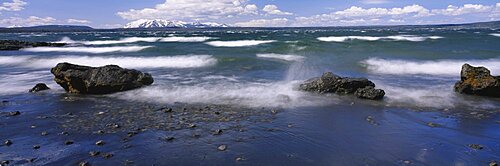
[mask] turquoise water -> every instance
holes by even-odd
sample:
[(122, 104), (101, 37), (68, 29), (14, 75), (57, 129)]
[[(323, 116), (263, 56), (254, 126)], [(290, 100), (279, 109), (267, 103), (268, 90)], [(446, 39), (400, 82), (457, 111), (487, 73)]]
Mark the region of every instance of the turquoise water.
[[(60, 48), (30, 48), (17, 51), (0, 51), (0, 99), (10, 103), (0, 105), (1, 113), (18, 110), (23, 113), (20, 118), (4, 117), (0, 125), (0, 139), (12, 139), (16, 144), (10, 147), (0, 146), (0, 158), (22, 165), (25, 158), (38, 158), (38, 165), (73, 165), (83, 160), (99, 164), (120, 164), (129, 159), (140, 165), (168, 163), (188, 165), (233, 165), (236, 157), (244, 157), (245, 161), (239, 163), (250, 165), (306, 165), (402, 165), (406, 159), (417, 165), (483, 165), (500, 157), (500, 132), (498, 127), (500, 99), (460, 95), (453, 92), (453, 84), (459, 80), (461, 66), (465, 63), (488, 67), (494, 75), (500, 75), (500, 29), (458, 29), (438, 27), (360, 27), (354, 28), (224, 29), (220, 30), (120, 31), (25, 33), (0, 34), (0, 39), (64, 42), (70, 45)], [(121, 143), (113, 143), (100, 149), (116, 154), (110, 161), (87, 156), (96, 139), (119, 142), (128, 128), (103, 137), (71, 125), (91, 126), (118, 121), (134, 124), (146, 122), (129, 117), (152, 117), (157, 116), (139, 112), (144, 109), (134, 107), (145, 105), (174, 105), (180, 103), (191, 105), (228, 105), (236, 111), (243, 108), (255, 109), (278, 108), (284, 112), (267, 120), (267, 115), (255, 115), (224, 123), (206, 123), (208, 130), (185, 129), (178, 131), (155, 129), (149, 130), (131, 141), (132, 149), (124, 150)], [(151, 73), (156, 81), (152, 86), (106, 96), (88, 96), (68, 95), (54, 81), (49, 69), (61, 61), (92, 66), (114, 64)], [(387, 92), (384, 101), (363, 101), (350, 96), (320, 95), (298, 91), (297, 87), (303, 81), (329, 71), (348, 77), (367, 77)], [(26, 91), (39, 82), (45, 82), (52, 90), (32, 95)], [(211, 136), (208, 131), (218, 127), (227, 128), (228, 134), (220, 137)], [(157, 138), (173, 135), (182, 140), (168, 144)], [(98, 122), (92, 116), (100, 112), (116, 112)], [(216, 146), (221, 143), (229, 144), (229, 151), (217, 154)], [(485, 150), (472, 150), (466, 146), (475, 143), (485, 145)], [(69, 128), (76, 130), (63, 139), (57, 134)], [(75, 146), (59, 146), (66, 138), (75, 140)], [(48, 130), (55, 134), (39, 139), (41, 130)], [(374, 116), (378, 125), (370, 124), (365, 120), (367, 116)], [(427, 126), (428, 121), (437, 123), (443, 126), (435, 129)], [(32, 144), (42, 144), (41, 150), (33, 153)], [(202, 132), (201, 137), (191, 138), (192, 132)], [(233, 126), (243, 126), (248, 132), (240, 132)], [(42, 121), (38, 116), (55, 116)], [(32, 124), (37, 124), (40, 129), (30, 130)], [(254, 116), (264, 118), (257, 122), (253, 121)], [(159, 119), (149, 120), (153, 124)]]

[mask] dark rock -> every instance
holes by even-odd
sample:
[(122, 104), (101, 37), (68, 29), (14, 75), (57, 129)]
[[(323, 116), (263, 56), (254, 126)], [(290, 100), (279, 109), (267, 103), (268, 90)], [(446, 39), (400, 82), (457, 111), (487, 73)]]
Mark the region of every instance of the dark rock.
[(468, 146), (473, 149), (475, 149), (480, 150), (484, 148), (482, 145), (476, 144), (469, 144)]
[(89, 162), (85, 161), (83, 161), (79, 163), (79, 166), (90, 166)]
[(430, 127), (440, 127), (440, 125), (436, 123), (430, 122), (429, 122), (426, 124)]
[(68, 63), (59, 63), (57, 66), (51, 69), (52, 74), (55, 76), (54, 80), (69, 93), (90, 94), (106, 94), (135, 89), (144, 86), (152, 84), (154, 80), (150, 74), (141, 72), (136, 70), (126, 69), (120, 67), (116, 65), (109, 65), (101, 67), (95, 67), (81, 66)]
[(46, 131), (44, 131), (40, 134), (43, 136), (49, 135), (48, 134), (48, 132)]
[(14, 143), (10, 140), (7, 140), (3, 143), (7, 146), (9, 146), (13, 144)]
[(495, 161), (491, 161), (489, 164), (489, 166), (498, 166), (498, 165)]
[(375, 100), (379, 100), (383, 99), (385, 95), (385, 91), (380, 89), (376, 89), (373, 87), (369, 86), (367, 87), (358, 89), (354, 94), (359, 98), (366, 99)]
[(105, 142), (101, 140), (100, 140), (95, 143), (97, 146), (101, 146), (105, 144)]
[(74, 142), (70, 140), (66, 141), (64, 141), (66, 142), (63, 144), (68, 145), (74, 144)]
[(165, 137), (164, 140), (167, 141), (172, 141), (176, 138), (175, 137), (169, 136), (167, 137)]
[[(327, 93), (334, 93), (343, 95), (348, 94), (354, 94), (357, 90), (368, 87), (375, 87), (375, 84), (369, 80), (365, 78), (357, 78), (341, 77), (330, 72), (326, 72), (320, 77), (311, 79), (307, 81), (300, 85), (299, 89), (306, 91), (320, 93), (320, 94)], [(374, 96), (380, 98), (381, 93), (380, 90), (365, 90), (366, 92), (363, 91), (359, 92), (362, 98), (370, 99), (369, 93), (373, 93)], [(385, 91), (384, 94), (385, 96)]]
[(219, 151), (225, 151), (227, 148), (227, 146), (225, 145), (220, 145), (218, 148)]
[(108, 159), (114, 156), (112, 155), (114, 154), (109, 153), (105, 153), (101, 156), (105, 159)]
[(36, 84), (33, 88), (28, 91), (32, 93), (33, 93), (45, 90), (49, 90), (50, 89), (46, 84), (42, 83), (37, 83), (39, 84)]
[(90, 154), (89, 155), (93, 157), (97, 156), (101, 153), (98, 151), (92, 151), (88, 153)]
[(9, 40), (0, 40), (0, 50), (4, 51), (9, 50), (19, 50), (23, 48), (36, 47), (61, 47), (67, 45), (64, 43), (57, 43), (39, 42), (29, 42), (25, 41)]
[(5, 164), (5, 166), (11, 163), (10, 162), (9, 160), (4, 160), (0, 162), (0, 165), (4, 166)]
[(222, 131), (224, 130), (218, 129), (214, 131), (213, 134), (214, 135), (220, 135), (224, 132)]
[(33, 149), (40, 149), (41, 148), (40, 145), (35, 145), (34, 144)]
[(468, 64), (464, 64), (462, 67), (461, 76), (461, 80), (456, 83), (454, 88), (456, 92), (464, 94), (495, 97), (500, 97), (500, 76), (492, 76), (487, 68), (483, 67), (474, 67)]

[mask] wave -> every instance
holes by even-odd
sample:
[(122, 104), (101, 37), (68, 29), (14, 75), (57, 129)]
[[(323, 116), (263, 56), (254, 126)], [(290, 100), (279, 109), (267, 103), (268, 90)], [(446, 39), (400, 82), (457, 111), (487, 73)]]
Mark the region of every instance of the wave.
[(166, 37), (159, 40), (162, 42), (202, 42), (212, 39), (211, 37)]
[(206, 44), (216, 47), (241, 47), (250, 46), (254, 46), (262, 44), (271, 43), (276, 41), (274, 40), (239, 40), (235, 41), (215, 41), (207, 42)]
[(500, 59), (476, 60), (449, 60), (427, 61), (420, 61), (398, 60), (391, 60), (375, 58), (371, 58), (361, 62), (370, 72), (382, 74), (392, 74), (397, 75), (416, 74), (439, 75), (459, 76), (460, 74), (462, 64), (468, 63), (474, 66), (484, 66), (488, 68), (493, 74), (500, 74)]
[(1, 79), (0, 80), (0, 86), (5, 88), (0, 88), (0, 95), (9, 95), (14, 94), (27, 93), (29, 89), (31, 89), (36, 83), (41, 82), (46, 82), (48, 86), (52, 88), (55, 87), (60, 87), (52, 81), (53, 77), (50, 73), (50, 71), (46, 70), (46, 71), (24, 72), (14, 72), (2, 74), (0, 74)]
[(256, 56), (261, 58), (265, 58), (278, 59), (288, 61), (301, 61), (306, 58), (305, 57), (296, 55), (292, 55), (278, 54), (257, 54)]
[(399, 35), (395, 36), (386, 36), (382, 37), (366, 36), (340, 36), (320, 37), (316, 38), (321, 41), (328, 42), (344, 42), (350, 40), (355, 40), (374, 41), (382, 40), (393, 41), (408, 41), (417, 42), (424, 41), (428, 39), (432, 39), (434, 40), (443, 38), (445, 37), (437, 36), (425, 36), (405, 35)]
[(297, 86), (297, 82), (250, 83), (236, 83), (232, 82), (220, 82), (216, 84), (183, 85), (161, 86), (152, 86), (117, 94), (115, 96), (122, 99), (137, 101), (141, 101), (161, 103), (173, 103), (177, 102), (186, 103), (223, 104), (246, 106), (253, 107), (288, 107), (311, 106), (320, 106), (337, 101), (335, 99), (308, 95), (308, 93), (295, 90), (293, 88)]
[(490, 35), (498, 37), (500, 37), (500, 33), (491, 33)]
[(143, 50), (149, 48), (153, 47), (151, 46), (116, 46), (112, 47), (41, 47), (27, 48), (21, 49), (22, 51), (35, 52), (71, 52), (88, 53), (97, 54), (101, 53), (120, 52), (135, 52)]
[(180, 56), (171, 56), (149, 57), (120, 57), (98, 56), (97, 57), (91, 56), (63, 56), (46, 58), (37, 56), (0, 56), (0, 65), (5, 65), (32, 68), (50, 68), (61, 62), (66, 62), (89, 66), (94, 66), (94, 67), (112, 64), (127, 68), (193, 68), (211, 66), (217, 64), (217, 59), (210, 55), (182, 55)]

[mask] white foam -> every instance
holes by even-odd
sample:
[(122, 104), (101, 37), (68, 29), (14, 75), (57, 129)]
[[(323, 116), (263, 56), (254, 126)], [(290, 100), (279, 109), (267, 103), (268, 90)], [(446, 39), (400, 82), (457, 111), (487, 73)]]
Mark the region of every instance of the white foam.
[(276, 41), (274, 40), (239, 40), (235, 41), (215, 41), (207, 42), (206, 44), (216, 47), (241, 47), (250, 46), (254, 46), (262, 44), (271, 43)]
[(491, 33), (490, 35), (498, 37), (500, 37), (500, 33)]
[(89, 66), (94, 66), (94, 67), (112, 64), (127, 68), (193, 68), (211, 66), (217, 64), (217, 59), (209, 55), (184, 55), (182, 56), (170, 56), (148, 57), (121, 57), (99, 56), (63, 56), (46, 58), (38, 56), (0, 56), (0, 65), (6, 65), (30, 68), (50, 68), (62, 62), (66, 62)]
[(420, 61), (398, 60), (391, 60), (375, 58), (371, 58), (361, 62), (370, 72), (382, 74), (393, 74), (397, 75), (416, 74), (440, 75), (459, 76), (461, 70), (461, 66), (466, 63), (475, 66), (482, 66), (486, 67), (494, 74), (500, 74), (500, 59), (476, 60), (448, 60), (426, 61)]
[(92, 41), (80, 41), (78, 42), (87, 45), (101, 45), (120, 44), (128, 43), (145, 42), (156, 42), (161, 39), (158, 37), (127, 37), (129, 38), (125, 38), (118, 40), (110, 40)]
[(276, 54), (273, 53), (269, 54), (257, 54), (256, 56), (261, 58), (265, 58), (278, 59), (288, 61), (301, 61), (305, 59), (305, 57), (297, 55), (292, 55), (280, 54)]
[(212, 39), (211, 37), (166, 37), (159, 40), (162, 42), (202, 42)]
[(13, 72), (0, 75), (1, 79), (0, 80), (0, 86), (3, 87), (9, 87), (7, 88), (0, 88), (0, 95), (9, 95), (14, 94), (27, 93), (29, 89), (30, 89), (36, 84), (40, 82), (45, 82), (51, 88), (55, 88), (60, 87), (52, 81), (53, 77), (48, 70), (45, 71), (39, 71), (22, 73), (18, 72)]
[(120, 52), (135, 52), (143, 50), (149, 48), (153, 47), (151, 46), (115, 46), (111, 47), (41, 47), (27, 48), (21, 49), (22, 51), (35, 52), (73, 52), (88, 53), (97, 54), (101, 53)]
[(328, 42), (344, 42), (350, 40), (355, 40), (374, 41), (382, 40), (395, 41), (408, 41), (417, 42), (424, 41), (428, 39), (430, 39), (434, 40), (443, 38), (445, 37), (437, 36), (425, 36), (405, 35), (398, 35), (394, 36), (385, 36), (381, 37), (367, 36), (340, 36), (320, 37), (316, 38), (321, 41)]
[(190, 103), (219, 104), (225, 104), (255, 107), (288, 107), (311, 106), (318, 106), (334, 102), (336, 99), (321, 97), (311, 97), (307, 93), (295, 90), (293, 88), (297, 86), (297, 82), (285, 82), (263, 83), (234, 83), (220, 82), (216, 84), (180, 85), (164, 86), (153, 86), (118, 94), (116, 96), (123, 99), (138, 101), (142, 101), (162, 103), (173, 103), (177, 102)]

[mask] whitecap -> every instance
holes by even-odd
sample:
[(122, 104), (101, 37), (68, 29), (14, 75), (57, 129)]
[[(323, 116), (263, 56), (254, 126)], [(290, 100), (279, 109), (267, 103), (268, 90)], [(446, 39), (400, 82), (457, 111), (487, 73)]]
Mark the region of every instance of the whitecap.
[(50, 68), (62, 62), (66, 62), (89, 66), (94, 66), (94, 67), (112, 64), (127, 68), (193, 68), (211, 66), (217, 64), (217, 59), (210, 55), (182, 55), (178, 56), (169, 56), (147, 57), (121, 57), (99, 56), (61, 56), (55, 57), (27, 56), (0, 56), (0, 65), (4, 65), (21, 67), (32, 68)]
[(162, 42), (202, 42), (212, 39), (211, 37), (166, 37), (159, 40)]
[(491, 33), (490, 35), (498, 37), (500, 37), (500, 33)]
[(143, 50), (149, 48), (153, 47), (151, 46), (116, 46), (112, 47), (41, 47), (27, 48), (21, 49), (21, 51), (34, 52), (73, 52), (88, 53), (97, 54), (101, 53), (120, 52), (135, 52)]
[(257, 54), (256, 56), (261, 58), (265, 58), (278, 59), (288, 61), (301, 61), (306, 58), (305, 57), (297, 55), (278, 54), (271, 53), (269, 54)]
[(236, 41), (215, 41), (207, 42), (206, 44), (216, 47), (241, 47), (250, 46), (254, 46), (262, 44), (271, 43), (276, 41), (274, 40), (240, 40)]
[(444, 38), (445, 37), (437, 36), (425, 36), (405, 35), (398, 35), (394, 36), (385, 36), (381, 37), (367, 36), (340, 36), (320, 37), (316, 38), (321, 41), (328, 42), (344, 42), (350, 40), (355, 40), (374, 41), (382, 40), (393, 41), (408, 41), (417, 42), (424, 41), (428, 39), (430, 39), (435, 40)]
[(392, 74), (397, 75), (416, 74), (439, 75), (459, 76), (461, 70), (461, 66), (466, 63), (475, 66), (484, 66), (491, 70), (492, 74), (500, 74), (500, 59), (476, 60), (447, 60), (425, 61), (398, 60), (392, 60), (376, 58), (371, 58), (361, 62), (361, 64), (365, 66), (369, 72), (381, 74)]

